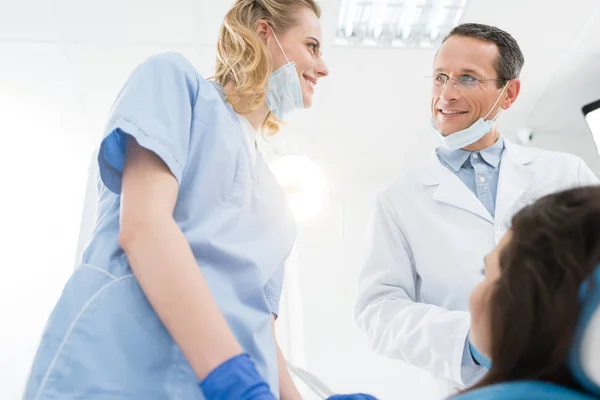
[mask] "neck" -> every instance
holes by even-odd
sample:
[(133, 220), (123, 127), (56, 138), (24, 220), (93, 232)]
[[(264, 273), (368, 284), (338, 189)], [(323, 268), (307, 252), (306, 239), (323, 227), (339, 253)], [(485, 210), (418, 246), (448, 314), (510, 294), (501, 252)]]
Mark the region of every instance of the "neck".
[[(264, 102), (264, 103), (251, 113), (243, 114), (245, 117), (255, 130), (257, 130), (261, 128), (269, 112), (269, 110)], [(234, 109), (242, 111), (249, 108), (248, 100), (240, 100), (231, 102)], [(225, 94), (233, 93), (235, 90), (235, 85), (233, 82), (229, 82), (224, 86)]]
[(496, 143), (499, 137), (499, 133), (493, 129), (480, 139), (474, 143), (470, 144), (462, 149), (472, 152), (476, 151), (480, 151), (489, 147), (490, 147)]

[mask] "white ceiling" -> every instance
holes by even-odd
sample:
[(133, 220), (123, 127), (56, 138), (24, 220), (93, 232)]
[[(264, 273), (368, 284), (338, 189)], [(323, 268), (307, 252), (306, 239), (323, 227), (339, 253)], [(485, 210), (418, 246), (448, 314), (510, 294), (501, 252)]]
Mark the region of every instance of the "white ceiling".
[[(39, 126), (20, 122), (16, 116), (41, 120), (48, 131), (71, 135), (75, 143), (86, 141), (95, 145), (113, 100), (132, 69), (149, 55), (164, 51), (178, 51), (189, 57), (205, 77), (211, 74), (215, 43), (222, 16), (233, 2), (228, 0), (106, 0), (101, 2), (85, 0), (0, 0), (0, 118), (7, 118), (27, 136), (27, 127)], [(322, 0), (325, 47), (323, 52), (332, 74), (319, 83), (314, 109), (296, 113), (290, 121), (289, 136), (303, 152), (316, 159), (333, 179), (390, 179), (428, 152), (435, 142), (428, 131), (429, 83), (424, 77), (430, 74), (433, 50), (378, 49), (335, 47), (331, 45), (337, 19), (339, 0)], [(502, 117), (502, 129), (509, 138), (521, 126), (535, 129), (534, 145), (578, 153), (600, 174), (600, 161), (580, 110), (582, 105), (600, 97), (600, 3), (596, 0), (572, 0), (567, 3), (542, 0), (471, 0), (462, 20), (496, 25), (512, 33), (522, 47), (526, 59), (521, 95), (514, 107)]]

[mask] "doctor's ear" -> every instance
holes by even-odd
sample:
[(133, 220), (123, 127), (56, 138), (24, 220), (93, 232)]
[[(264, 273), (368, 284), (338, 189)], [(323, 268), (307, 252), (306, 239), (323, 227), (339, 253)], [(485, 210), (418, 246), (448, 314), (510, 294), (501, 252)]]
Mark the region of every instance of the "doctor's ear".
[(260, 19), (256, 24), (256, 28), (255, 30), (261, 41), (266, 44), (268, 38), (271, 33), (271, 29), (267, 20), (263, 19)]
[(502, 104), (502, 108), (505, 110), (509, 109), (516, 100), (520, 92), (521, 83), (519, 79), (512, 79), (507, 83), (506, 92), (506, 96)]

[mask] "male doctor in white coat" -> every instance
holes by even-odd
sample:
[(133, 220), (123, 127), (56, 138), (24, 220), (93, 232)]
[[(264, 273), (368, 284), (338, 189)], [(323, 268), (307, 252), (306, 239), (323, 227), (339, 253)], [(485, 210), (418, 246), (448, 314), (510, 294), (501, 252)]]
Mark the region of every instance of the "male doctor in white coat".
[(507, 223), (524, 196), (571, 187), (598, 183), (597, 178), (580, 158), (567, 154), (522, 147), (507, 141), (497, 132), (495, 120), (517, 100), (520, 89), (519, 75), (524, 62), (520, 48), (511, 35), (495, 27), (477, 24), (458, 25), (446, 38), (434, 59), (431, 107), (432, 125), (442, 144), (429, 159), (402, 177), (378, 197), (371, 249), (361, 275), (355, 317), (376, 352), (428, 370), (440, 378), (448, 394), (474, 383), (486, 372), (473, 358), (469, 339), (470, 323), (468, 300), (470, 291), (482, 277), (483, 258), (495, 245), (506, 230)]

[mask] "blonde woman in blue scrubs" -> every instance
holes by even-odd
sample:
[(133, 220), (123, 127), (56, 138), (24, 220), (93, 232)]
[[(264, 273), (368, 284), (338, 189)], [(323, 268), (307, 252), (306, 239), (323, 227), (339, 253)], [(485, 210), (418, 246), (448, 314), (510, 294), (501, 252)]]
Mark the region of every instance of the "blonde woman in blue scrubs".
[(259, 128), (272, 135), (279, 130), (279, 122), (291, 110), (310, 106), (317, 81), (329, 73), (321, 57), (320, 9), (313, 0), (238, 0), (227, 14), (220, 33), (215, 81), (204, 80), (187, 60), (179, 54), (162, 54), (149, 58), (132, 73), (113, 106), (99, 153), (100, 186), (97, 223), (81, 264), (71, 276), (47, 324), (26, 386), (25, 399), (205, 399), (199, 383), (224, 360), (245, 355), (276, 398), (299, 398), (274, 338), (273, 323), (282, 286), (283, 266), (295, 239), (295, 224), (283, 191), (255, 149), (255, 135)]

